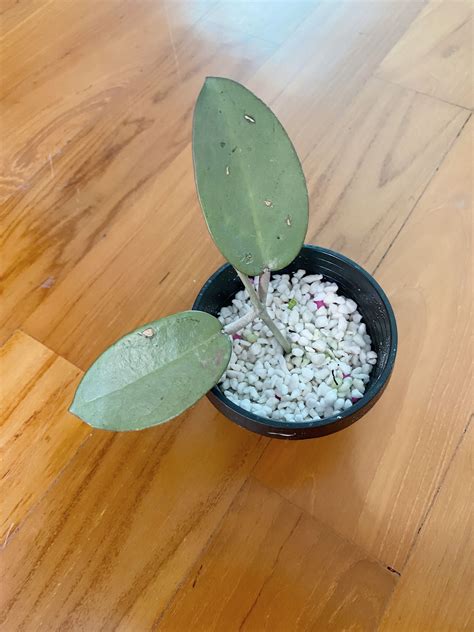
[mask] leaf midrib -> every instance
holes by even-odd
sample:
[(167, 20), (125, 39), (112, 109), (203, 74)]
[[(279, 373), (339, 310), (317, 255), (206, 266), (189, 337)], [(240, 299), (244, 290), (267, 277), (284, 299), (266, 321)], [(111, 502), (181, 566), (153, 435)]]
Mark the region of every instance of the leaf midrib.
[[(249, 181), (247, 171), (241, 168), (241, 172), (245, 183), (245, 191), (248, 192), (251, 199), (250, 212), (255, 233), (259, 248), (262, 255), (262, 262), (264, 266), (268, 264), (268, 252), (265, 246), (265, 240), (262, 241), (263, 237), (263, 231), (257, 230), (257, 220), (258, 215), (255, 208), (255, 199), (252, 187), (247, 186)], [(230, 133), (232, 136), (232, 141), (231, 146), (234, 146), (238, 139), (237, 135), (232, 132), (232, 126), (230, 126)], [(236, 111), (238, 107), (230, 94), (229, 93), (229, 99)], [(273, 112), (262, 102), (261, 103), (270, 115), (274, 116)], [(254, 99), (258, 99), (254, 94)], [(258, 125), (257, 121), (254, 125)]]
[(161, 365), (155, 369), (135, 380), (131, 381), (117, 389), (109, 391), (105, 394), (92, 399), (84, 400), (82, 401), (86, 404), (93, 404), (125, 389), (134, 384), (137, 384), (143, 380), (153, 375), (163, 369), (163, 367), (172, 365), (193, 353), (198, 349), (211, 341), (221, 335), (226, 335), (221, 332), (217, 332), (195, 346), (191, 349), (186, 351), (182, 354), (172, 360)]

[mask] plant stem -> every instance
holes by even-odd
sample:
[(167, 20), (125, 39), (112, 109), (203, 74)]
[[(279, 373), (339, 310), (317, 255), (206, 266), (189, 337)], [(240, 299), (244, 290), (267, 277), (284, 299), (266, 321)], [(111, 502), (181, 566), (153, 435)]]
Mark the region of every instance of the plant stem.
[[(254, 320), (257, 315), (256, 309), (252, 308), (239, 319), (227, 325), (223, 328), (224, 333), (231, 335), (236, 333), (245, 327)], [(266, 307), (267, 296), (270, 278), (270, 270), (266, 270), (259, 276), (258, 293), (258, 297), (263, 306)]]
[(224, 333), (231, 335), (236, 333), (242, 329), (246, 326), (252, 321), (253, 321), (257, 314), (254, 308), (251, 308), (246, 314), (237, 320), (227, 325), (223, 328)]
[(271, 319), (267, 311), (265, 306), (261, 303), (249, 277), (236, 270), (237, 273), (249, 295), (251, 303), (255, 309), (257, 317), (258, 315), (268, 327), (284, 350), (287, 354), (291, 352), (291, 346), (276, 325)]
[(270, 279), (270, 270), (266, 269), (259, 277), (258, 293), (258, 297), (260, 301), (266, 309), (269, 283)]

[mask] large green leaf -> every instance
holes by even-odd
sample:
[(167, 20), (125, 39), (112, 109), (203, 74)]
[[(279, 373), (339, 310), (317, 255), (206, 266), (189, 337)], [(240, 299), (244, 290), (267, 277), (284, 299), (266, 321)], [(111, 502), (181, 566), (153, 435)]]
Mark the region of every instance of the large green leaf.
[(248, 275), (259, 275), (264, 269), (277, 270), (289, 264), (300, 251), (306, 233), (308, 220), (308, 198), (305, 178), (296, 152), (282, 125), (268, 107), (251, 92), (237, 82), (225, 78), (207, 77), (195, 107), (193, 127), (193, 154), (197, 191), (209, 230), (216, 244), (224, 256), (235, 268)]
[(92, 426), (110, 430), (136, 430), (162, 423), (176, 416), (193, 404), (217, 383), (226, 368), (230, 358), (232, 344), (229, 337), (222, 332), (222, 326), (214, 316), (201, 311), (186, 311), (147, 324), (126, 335), (111, 346), (98, 358), (85, 374), (77, 390), (70, 411)]

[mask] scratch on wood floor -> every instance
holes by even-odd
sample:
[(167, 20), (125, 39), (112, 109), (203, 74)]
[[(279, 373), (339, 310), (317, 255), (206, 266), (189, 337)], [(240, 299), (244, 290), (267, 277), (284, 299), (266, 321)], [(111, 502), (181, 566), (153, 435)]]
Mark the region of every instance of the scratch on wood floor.
[(50, 152), (48, 155), (48, 156), (50, 167), (51, 175), (51, 179), (54, 179), (54, 170), (52, 156)]
[(7, 544), (7, 543), (12, 531), (15, 524), (16, 523), (11, 523), (9, 528), (6, 534), (4, 541), (1, 546), (1, 550), (4, 550)]

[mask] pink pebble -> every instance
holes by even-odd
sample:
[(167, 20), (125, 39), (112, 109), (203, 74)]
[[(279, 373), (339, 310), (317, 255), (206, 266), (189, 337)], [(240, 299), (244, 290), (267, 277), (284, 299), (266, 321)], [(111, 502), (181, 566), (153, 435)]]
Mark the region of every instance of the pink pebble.
[(241, 335), (237, 333), (233, 333), (235, 334), (232, 334), (232, 339), (235, 340), (239, 340), (243, 339)]
[(316, 305), (318, 309), (322, 307), (326, 307), (326, 305), (323, 300), (315, 300), (314, 302)]

